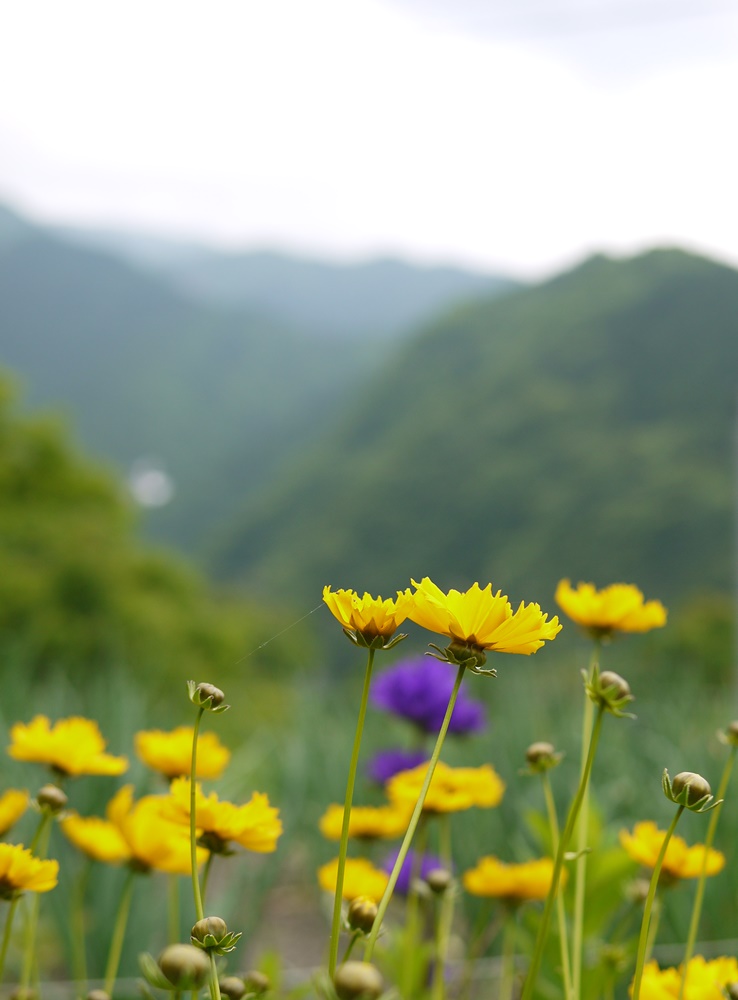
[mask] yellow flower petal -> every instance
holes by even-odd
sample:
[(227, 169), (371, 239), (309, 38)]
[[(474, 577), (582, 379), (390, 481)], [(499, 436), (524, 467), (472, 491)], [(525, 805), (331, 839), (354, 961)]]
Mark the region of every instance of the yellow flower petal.
[(36, 857), (27, 849), (22, 846), (0, 843), (0, 898), (10, 899), (17, 894), (25, 891), (44, 892), (54, 889), (58, 880), (58, 862), (54, 860), (43, 860)]
[(117, 825), (99, 817), (82, 817), (73, 811), (61, 819), (60, 824), (63, 832), (75, 846), (93, 860), (111, 864), (120, 864), (131, 860), (131, 852)]
[(7, 751), (13, 759), (45, 764), (66, 775), (119, 775), (128, 768), (127, 758), (113, 756), (104, 752), (106, 745), (96, 722), (79, 717), (73, 717), (57, 721), (52, 727), (48, 717), (37, 715), (29, 724), (17, 723), (10, 728), (11, 744)]
[(379, 637), (388, 639), (408, 616), (408, 612), (413, 605), (413, 597), (409, 590), (398, 592), (396, 599), (375, 598), (365, 592), (362, 598), (354, 591), (340, 589), (334, 592), (328, 584), (323, 590), (323, 600), (334, 616), (344, 628), (357, 632), (369, 640)]
[[(387, 873), (374, 867), (368, 860), (359, 858), (355, 859), (347, 858), (345, 864), (342, 898), (350, 901), (361, 896), (365, 896), (376, 902), (381, 899), (390, 877)], [(335, 894), (337, 881), (338, 859), (336, 858), (319, 868), (318, 873), (319, 884), (323, 890)]]
[[(550, 889), (554, 866), (551, 858), (544, 858), (518, 864), (508, 864), (491, 855), (481, 859), (474, 868), (463, 874), (462, 881), (467, 891), (478, 896), (525, 900), (545, 899)], [(561, 871), (562, 886), (567, 875), (566, 871)]]
[[(171, 779), (190, 774), (193, 734), (193, 727), (181, 726), (169, 732), (159, 730), (141, 731), (135, 735), (135, 746), (138, 756), (147, 766)], [(216, 779), (221, 776), (230, 759), (230, 751), (222, 745), (218, 737), (214, 732), (207, 731), (199, 735), (197, 753), (197, 777), (203, 779)]]
[[(423, 808), (426, 813), (446, 813), (466, 810), (473, 807), (490, 808), (499, 804), (505, 791), (505, 784), (489, 764), (477, 768), (467, 767), (451, 767), (440, 761), (436, 765)], [(395, 804), (415, 807), (429, 764), (426, 762), (413, 769), (398, 773), (389, 780), (386, 787), (387, 797)]]
[[(227, 801), (220, 801), (216, 793), (204, 795), (198, 782), (196, 789), (196, 825), (198, 834), (217, 838), (224, 846), (235, 843), (250, 851), (264, 853), (276, 851), (277, 842), (283, 831), (278, 809), (271, 806), (267, 794), (254, 792), (249, 802), (239, 806)], [(188, 778), (179, 778), (172, 783), (168, 805), (168, 815), (189, 825), (190, 807), (190, 783)]]
[(559, 581), (554, 598), (564, 612), (576, 623), (597, 634), (606, 635), (616, 631), (640, 633), (666, 625), (667, 611), (659, 601), (645, 601), (642, 593), (636, 586), (628, 584), (613, 584), (598, 591), (592, 583), (579, 583), (575, 590), (568, 579)]
[(0, 836), (4, 836), (15, 824), (25, 812), (29, 803), (29, 793), (25, 790), (8, 789), (0, 798)]
[[(413, 806), (392, 806), (366, 807), (356, 806), (351, 809), (349, 824), (349, 837), (360, 839), (396, 838), (405, 835)], [(319, 822), (320, 832), (328, 839), (336, 841), (340, 840), (344, 811), (343, 805), (331, 804)]]
[[(664, 840), (666, 832), (658, 829), (656, 822), (644, 821), (636, 824), (632, 834), (623, 829), (619, 834), (621, 844), (631, 858), (638, 863), (650, 868), (654, 868)], [(661, 871), (674, 878), (680, 879), (700, 877), (706, 849), (704, 845), (695, 845), (690, 848), (680, 836), (672, 836), (668, 844)], [(707, 854), (706, 875), (714, 875), (719, 873), (725, 865), (725, 856), (719, 851), (710, 848)]]

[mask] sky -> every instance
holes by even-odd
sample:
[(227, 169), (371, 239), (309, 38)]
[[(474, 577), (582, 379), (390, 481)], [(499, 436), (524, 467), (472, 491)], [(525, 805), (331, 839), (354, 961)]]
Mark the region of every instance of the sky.
[(272, 248), (341, 260), (391, 254), (423, 262), (450, 262), (523, 277), (543, 276), (571, 265), (592, 252), (631, 253), (656, 245), (680, 245), (738, 265), (738, 142), (734, 139), (738, 85), (738, 7), (733, 0), (212, 0), (25, 0), (5, 3), (0, 34), (0, 200), (42, 222), (112, 227), (199, 241), (225, 249)]

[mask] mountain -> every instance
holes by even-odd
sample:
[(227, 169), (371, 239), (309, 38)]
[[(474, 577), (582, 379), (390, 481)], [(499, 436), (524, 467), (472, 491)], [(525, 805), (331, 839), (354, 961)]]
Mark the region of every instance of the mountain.
[(219, 572), (246, 582), (263, 593), (289, 593), (311, 601), (325, 583), (388, 594), (427, 574), (444, 588), (491, 580), (516, 599), (539, 600), (548, 608), (556, 581), (563, 576), (605, 584), (614, 580), (636, 581), (648, 594), (670, 600), (731, 585), (735, 415), (738, 384), (738, 272), (677, 250), (657, 250), (625, 261), (598, 256), (549, 282), (493, 300), (466, 304), (441, 317), (401, 347), (315, 448), (221, 532), (214, 563)]
[(134, 233), (64, 228), (58, 233), (70, 242), (107, 251), (164, 276), (175, 288), (203, 303), (241, 307), (317, 338), (366, 337), (386, 339), (402, 336), (457, 300), (500, 294), (520, 286), (509, 278), (448, 266), (422, 266), (395, 259), (375, 259), (358, 263), (337, 263), (267, 251), (225, 253), (189, 243), (180, 243)]

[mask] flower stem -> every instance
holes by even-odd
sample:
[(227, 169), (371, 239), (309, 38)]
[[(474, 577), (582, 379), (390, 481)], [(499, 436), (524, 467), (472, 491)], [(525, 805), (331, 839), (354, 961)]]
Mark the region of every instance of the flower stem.
[[(564, 995), (566, 1000), (570, 1000), (572, 993), (571, 971), (568, 947), (568, 935), (563, 893), (558, 893), (556, 898), (557, 908), (557, 920), (559, 932), (562, 975), (564, 986)], [(548, 772), (543, 770), (542, 775), (543, 788), (551, 834), (552, 853), (555, 855), (558, 849), (559, 839), (559, 829), (557, 815)]]
[(719, 817), (731, 775), (735, 757), (736, 747), (731, 745), (730, 754), (725, 764), (716, 796), (716, 800), (719, 804), (713, 808), (710, 819), (704, 844), (704, 854), (699, 878), (696, 890), (682, 965), (678, 1000), (683, 1000), (688, 966), (693, 955), (703, 902), (706, 879), (706, 872), (709, 853), (713, 843)]
[(534, 951), (520, 1000), (531, 1000), (541, 963), (548, 932), (554, 901), (558, 892), (561, 873), (564, 859), (579, 813), (589, 780), (599, 738), (604, 711), (604, 707), (600, 705), (595, 719), (585, 765), (582, 772), (578, 789), (570, 807), (564, 830), (560, 840), (554, 863), (551, 884), (539, 926)]
[(135, 876), (133, 868), (128, 870), (124, 884), (116, 917), (105, 971), (104, 988), (107, 994), (112, 997), (120, 960), (131, 903)]
[(344, 963), (349, 959), (355, 945), (358, 940), (361, 936), (361, 931), (354, 931), (347, 945), (342, 961)]
[[(432, 1000), (444, 1000), (445, 994), (445, 972), (446, 960), (453, 917), (455, 894), (453, 886), (449, 883), (441, 898), (437, 920), (436, 959), (434, 971)], [(450, 815), (440, 816), (440, 830), (441, 858), (444, 868), (450, 875), (452, 864), (451, 835)]]
[(413, 855), (413, 862), (409, 880), (405, 911), (404, 950), (404, 961), (402, 967), (401, 985), (403, 996), (412, 996), (418, 977), (418, 964), (417, 960), (419, 936), (420, 896), (416, 888), (416, 881), (420, 875), (422, 864), (422, 860), (426, 847), (428, 825), (425, 817), (421, 817), (416, 836), (416, 849)]
[(221, 1000), (221, 996), (217, 968), (216, 959), (214, 954), (211, 950), (209, 953), (210, 963), (210, 988), (211, 1000)]
[(196, 920), (204, 919), (204, 912), (199, 880), (197, 862), (196, 806), (196, 796), (197, 750), (200, 722), (205, 709), (202, 705), (199, 709), (193, 731), (190, 778), (190, 839), (191, 861), (191, 873), (196, 916)]
[(653, 870), (645, 905), (638, 945), (636, 965), (632, 995), (632, 1000), (639, 1000), (641, 984), (649, 940), (649, 928), (652, 910), (660, 873), (669, 842), (679, 819), (686, 806), (680, 805), (677, 810), (665, 836)]
[(20, 892), (13, 897), (10, 903), (6, 917), (5, 925), (2, 943), (0, 950), (0, 982), (2, 982), (5, 961), (11, 934), (15, 913), (21, 897)]
[(202, 881), (202, 893), (203, 907), (207, 897), (207, 889), (214, 855), (212, 851), (210, 851), (204, 866)]
[(349, 835), (350, 816), (362, 737), (367, 706), (375, 651), (369, 648), (363, 687), (346, 787), (339, 852), (329, 951), (328, 973), (332, 979), (336, 969), (341, 925), (341, 915), (345, 867)]
[[(583, 935), (587, 858), (586, 850), (589, 831), (589, 785), (587, 785), (582, 800), (577, 832), (574, 898), (574, 907), (572, 927), (571, 993), (565, 994), (573, 1000), (580, 1000), (581, 983), (583, 948)], [(585, 702), (582, 721), (581, 764), (580, 775), (585, 767), (592, 731), (594, 712), (594, 703), (585, 693)], [(595, 639), (590, 659), (589, 670), (589, 682), (591, 682), (599, 663), (601, 640)]]
[(179, 876), (175, 874), (170, 874), (168, 878), (168, 938), (170, 945), (179, 942), (180, 938), (180, 905)]
[(500, 984), (498, 1000), (512, 1000), (514, 988), (515, 947), (517, 911), (512, 909), (505, 922), (502, 947)]
[(464, 673), (465, 667), (462, 663), (459, 667), (443, 721), (427, 769), (424, 781), (404, 838), (384, 893), (380, 902), (371, 933), (367, 942), (364, 959), (367, 963), (371, 958), (381, 925), (418, 824), (424, 804), (446, 735)]
[(70, 918), (72, 942), (72, 965), (77, 986), (77, 993), (79, 1000), (86, 996), (87, 990), (86, 935), (85, 918), (85, 897), (92, 866), (91, 860), (86, 859), (84, 866), (78, 875), (73, 887), (70, 906), (71, 910)]
[[(30, 903), (30, 912), (26, 930), (23, 959), (19, 987), (19, 993), (24, 994), (29, 991), (34, 968), (36, 936), (40, 909), (40, 897), (39, 893), (34, 893)], [(31, 849), (36, 851), (36, 856), (42, 859), (46, 857), (54, 813), (48, 808), (43, 808), (38, 826), (33, 840)]]

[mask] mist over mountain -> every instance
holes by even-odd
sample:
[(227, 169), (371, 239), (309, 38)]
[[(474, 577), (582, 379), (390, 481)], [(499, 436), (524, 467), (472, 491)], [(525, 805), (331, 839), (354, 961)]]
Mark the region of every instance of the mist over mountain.
[(624, 261), (598, 256), (545, 284), (449, 311), (397, 350), (315, 448), (221, 532), (215, 568), (264, 592), (292, 592), (306, 600), (325, 584), (389, 593), (428, 573), (444, 588), (491, 580), (509, 590), (512, 599), (537, 599), (549, 606), (555, 583), (562, 575), (604, 584), (616, 579), (635, 582), (668, 601), (710, 589), (729, 590), (732, 582), (734, 442), (738, 372), (738, 271), (677, 250), (658, 250)]

